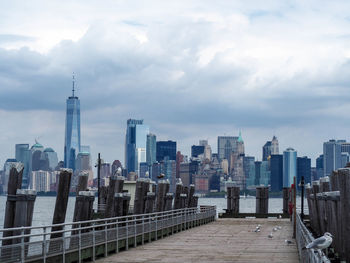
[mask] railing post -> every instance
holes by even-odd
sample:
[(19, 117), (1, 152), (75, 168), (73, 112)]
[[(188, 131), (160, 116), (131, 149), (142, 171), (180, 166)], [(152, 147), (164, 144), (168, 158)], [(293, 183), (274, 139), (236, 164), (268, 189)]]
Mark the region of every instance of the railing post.
[(104, 256), (107, 257), (108, 255), (108, 247), (107, 249), (108, 244), (107, 229), (107, 225), (108, 219), (104, 221), (105, 225), (104, 231), (105, 241), (105, 247)]
[(116, 219), (116, 253), (120, 252), (119, 251), (119, 230), (118, 219)]
[(144, 245), (144, 235), (145, 233), (144, 222), (145, 224), (144, 219), (144, 215), (142, 215), (142, 245)]
[(21, 262), (24, 263), (25, 261), (25, 251), (24, 236), (24, 230), (22, 226), (21, 233)]
[(81, 256), (81, 223), (79, 223), (78, 228), (79, 226), (78, 239), (79, 253), (79, 263), (82, 261)]
[(137, 229), (136, 220), (137, 222), (136, 218), (138, 216), (135, 216), (134, 218), (133, 216), (134, 222), (134, 248), (136, 248), (137, 244), (136, 245), (137, 241)]
[(127, 217), (126, 220), (126, 238), (125, 245), (125, 249), (128, 250), (129, 246), (128, 242), (129, 236), (128, 230), (129, 218), (131, 217)]
[(95, 247), (96, 243), (95, 228), (95, 223), (94, 221), (92, 228), (93, 226), (93, 248), (92, 246), (93, 254), (93, 262), (95, 262), (96, 255), (95, 252), (96, 254)]
[(47, 249), (46, 234), (46, 227), (43, 227), (43, 263), (46, 263), (46, 257)]
[(158, 214), (156, 214), (155, 219), (155, 240), (159, 239), (158, 238), (157, 236), (158, 228)]
[(65, 225), (63, 225), (62, 231), (63, 229), (62, 237), (63, 241), (62, 239), (62, 250), (63, 254), (62, 255), (63, 259), (62, 262), (65, 263), (65, 254), (66, 250), (65, 252), (66, 248), (65, 233), (66, 233), (65, 230)]

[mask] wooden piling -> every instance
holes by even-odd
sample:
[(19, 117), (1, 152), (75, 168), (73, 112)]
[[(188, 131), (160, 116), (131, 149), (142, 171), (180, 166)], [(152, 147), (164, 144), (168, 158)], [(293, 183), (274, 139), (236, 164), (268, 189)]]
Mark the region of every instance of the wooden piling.
[(188, 203), (187, 207), (193, 207), (193, 197), (195, 193), (195, 186), (196, 185), (192, 184), (189, 186), (189, 190)]
[[(10, 170), (8, 183), (7, 198), (5, 210), (4, 225), (4, 229), (10, 228), (14, 228), (14, 223), (16, 207), (16, 203), (15, 198), (17, 191), (17, 189), (21, 189), (22, 181), (22, 176), (24, 167), (23, 164), (19, 163), (15, 163), (11, 165)], [(4, 231), (3, 233), (3, 237), (6, 237), (13, 236), (13, 232), (11, 231)], [(12, 243), (11, 240), (3, 240), (2, 242), (2, 246), (10, 245)]]
[(232, 213), (232, 189), (231, 191), (232, 187), (227, 187), (226, 190), (227, 188), (226, 192), (227, 196), (227, 211), (228, 213)]
[(123, 193), (115, 193), (114, 200), (114, 206), (113, 213), (113, 217), (116, 217), (123, 216)]
[(350, 218), (350, 169), (348, 168), (338, 169), (338, 174), (340, 197), (340, 210), (341, 222), (342, 222), (341, 226), (341, 230), (343, 242), (342, 245), (342, 250), (347, 253), (345, 253), (345, 258), (346, 262), (350, 262), (350, 224), (349, 226)]
[(283, 214), (287, 215), (288, 213), (288, 206), (289, 196), (289, 192), (290, 188), (288, 187), (283, 187)]
[(78, 195), (80, 191), (85, 191), (87, 190), (88, 182), (88, 178), (89, 174), (88, 171), (83, 171), (79, 173), (78, 178), (78, 183), (76, 187), (76, 195)]
[(134, 203), (134, 214), (141, 214), (143, 212), (142, 207), (143, 198), (142, 193), (142, 188), (143, 178), (139, 178), (141, 179), (137, 179), (136, 184), (135, 194)]
[(268, 196), (269, 198), (268, 192), (269, 188), (264, 186), (260, 186), (256, 188), (256, 213), (259, 214), (267, 214), (268, 212)]
[(338, 173), (338, 171), (333, 171), (331, 176), (330, 177), (330, 191), (339, 191)]
[(154, 192), (148, 192), (146, 198), (145, 206), (145, 210), (144, 213), (153, 213), (154, 209), (155, 197), (156, 197)]
[(117, 176), (116, 179), (115, 192), (118, 193), (122, 193), (123, 191), (124, 182), (125, 178), (122, 176)]
[(174, 197), (173, 193), (167, 193), (165, 199), (165, 211), (173, 210), (172, 209), (173, 197)]
[(195, 194), (193, 197), (193, 204), (192, 208), (197, 208), (198, 206), (198, 202), (199, 196)]
[(185, 208), (186, 204), (187, 194), (180, 194), (180, 209), (181, 209)]
[(108, 218), (113, 217), (114, 210), (113, 212), (114, 206), (114, 197), (116, 192), (117, 176), (113, 176), (110, 176), (108, 189), (107, 192), (107, 196), (106, 205), (104, 213), (105, 218)]
[(183, 186), (182, 183), (176, 183), (175, 193), (174, 202), (174, 209), (180, 209), (181, 205), (181, 201), (180, 197), (182, 193)]
[(313, 206), (314, 212), (313, 210), (314, 218), (314, 225), (313, 230), (319, 235), (321, 235), (320, 222), (320, 217), (319, 208), (318, 204), (317, 195), (320, 191), (320, 181), (318, 180), (312, 182), (313, 194)]
[(127, 216), (129, 213), (129, 206), (131, 197), (129, 193), (123, 193), (123, 216)]
[(165, 180), (160, 180), (159, 179), (157, 189), (158, 187), (157, 193), (157, 197), (156, 201), (157, 203), (156, 208), (157, 212), (161, 212), (164, 211), (165, 205), (165, 198), (166, 194), (167, 186), (169, 183)]
[[(61, 169), (60, 172), (59, 176), (59, 180), (57, 189), (57, 193), (55, 206), (52, 224), (60, 224), (65, 222), (68, 201), (70, 186), (72, 175), (72, 170), (70, 169)], [(52, 239), (62, 237), (62, 233), (52, 233), (50, 239)], [(54, 226), (51, 231), (53, 232), (62, 230), (62, 226)]]
[(235, 214), (239, 214), (239, 209), (240, 193), (240, 188), (236, 186), (235, 186), (231, 188), (231, 205), (232, 213)]

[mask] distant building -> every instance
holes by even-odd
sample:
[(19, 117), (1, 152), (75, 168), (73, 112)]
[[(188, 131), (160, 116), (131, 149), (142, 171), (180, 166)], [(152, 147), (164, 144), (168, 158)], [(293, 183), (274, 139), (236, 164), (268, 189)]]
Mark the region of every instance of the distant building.
[(191, 157), (199, 157), (199, 155), (204, 155), (204, 151), (205, 147), (200, 145), (192, 145), (191, 150)]
[(311, 183), (311, 159), (305, 156), (303, 157), (297, 157), (297, 183), (298, 189), (300, 189), (299, 185), (301, 181), (301, 177), (304, 176), (305, 185), (307, 183)]
[(30, 166), (31, 152), (30, 154), (29, 144), (16, 144), (15, 147), (15, 159), (19, 162), (21, 162), (24, 166), (24, 168), (22, 180), (22, 187), (23, 189), (27, 189), (29, 187), (30, 179)]
[(142, 162), (140, 163), (139, 174), (139, 178), (145, 178), (146, 176), (146, 172), (148, 172), (149, 168), (149, 164), (148, 166), (147, 162)]
[(176, 155), (176, 178), (180, 178), (180, 165), (184, 160), (184, 156), (182, 155), (180, 151), (178, 151)]
[(143, 120), (128, 119), (127, 122), (126, 138), (125, 147), (125, 165), (128, 172), (134, 172), (138, 173), (139, 163), (146, 162), (146, 156), (147, 136), (149, 133), (149, 126), (144, 124), (143, 125)]
[(183, 185), (188, 187), (190, 184), (191, 180), (190, 167), (190, 163), (180, 163), (180, 168), (179, 175), (183, 184)]
[(43, 152), (42, 160), (43, 159), (45, 159), (45, 162), (47, 159), (48, 165), (48, 170), (53, 171), (54, 171), (58, 164), (58, 157), (56, 152), (51, 148), (46, 148)]
[(176, 141), (173, 141), (169, 140), (167, 141), (158, 141), (156, 144), (156, 148), (157, 161), (160, 162), (166, 158), (164, 157), (168, 157), (169, 160), (176, 160)]
[(229, 174), (229, 166), (228, 161), (227, 159), (223, 159), (222, 161), (221, 159), (221, 167), (223, 171), (224, 174), (227, 175)]
[(100, 175), (101, 179), (104, 178), (110, 177), (111, 175), (111, 168), (110, 163), (103, 163), (101, 164)]
[(157, 161), (156, 156), (156, 135), (149, 133), (151, 134), (147, 134), (146, 152), (146, 160), (148, 165), (151, 165)]
[(283, 153), (283, 187), (290, 187), (293, 183), (293, 178), (297, 176), (297, 152), (292, 148), (287, 148)]
[(243, 159), (243, 167), (246, 184), (246, 188), (248, 188), (251, 186), (255, 185), (255, 157), (249, 156), (244, 156)]
[(75, 88), (74, 75), (73, 80), (72, 95), (66, 101), (66, 114), (65, 135), (64, 158), (65, 167), (75, 170), (76, 155), (80, 152), (81, 141), (80, 136), (80, 102), (79, 98), (75, 94)]
[(323, 154), (321, 155), (317, 158), (316, 159), (316, 178), (315, 176), (314, 180), (317, 180), (324, 176), (324, 167), (323, 169), (324, 161)]
[(271, 173), (269, 167), (269, 162), (267, 161), (262, 161), (260, 165), (260, 174), (259, 185), (269, 186), (270, 184)]
[(49, 165), (48, 160), (46, 160), (43, 156), (44, 147), (39, 143), (36, 140), (36, 143), (32, 146), (30, 152), (31, 150), (30, 172), (31, 171), (48, 170)]
[(342, 152), (341, 155), (341, 166), (342, 168), (346, 167), (346, 166), (349, 161), (349, 153), (347, 152)]
[(209, 177), (206, 175), (202, 175), (197, 174), (193, 175), (193, 176), (195, 187), (195, 191), (198, 193), (208, 193), (209, 191)]
[(272, 154), (277, 155), (279, 154), (279, 144), (276, 136), (273, 136), (272, 141), (267, 141), (263, 147), (263, 154), (262, 159), (263, 161), (267, 161), (268, 159)]
[(119, 168), (123, 169), (121, 162), (118, 160), (114, 160), (111, 167), (111, 174), (114, 175), (118, 169)]
[(231, 154), (233, 152), (237, 151), (237, 143), (238, 137), (236, 136), (218, 136), (218, 157), (220, 162), (223, 158), (224, 159), (230, 160)]
[(162, 172), (165, 176), (164, 180), (165, 179), (168, 179), (170, 183), (170, 192), (174, 192), (175, 188), (176, 180), (176, 162), (175, 160), (171, 160), (167, 157), (165, 157), (165, 158), (161, 163), (161, 174)]
[(32, 173), (30, 187), (31, 185), (31, 189), (35, 190), (38, 192), (46, 192), (50, 191), (50, 189), (51, 175), (49, 171), (44, 171), (41, 170), (37, 171), (33, 171)]
[(271, 191), (274, 192), (282, 191), (283, 185), (283, 155), (275, 154), (277, 155), (271, 155), (270, 160), (271, 181)]
[(342, 144), (346, 141), (342, 140), (329, 140), (328, 142), (324, 142), (323, 147), (323, 162), (324, 162), (323, 166), (324, 172), (324, 176), (328, 176), (332, 174), (333, 171), (342, 168), (342, 154), (341, 156), (342, 148)]

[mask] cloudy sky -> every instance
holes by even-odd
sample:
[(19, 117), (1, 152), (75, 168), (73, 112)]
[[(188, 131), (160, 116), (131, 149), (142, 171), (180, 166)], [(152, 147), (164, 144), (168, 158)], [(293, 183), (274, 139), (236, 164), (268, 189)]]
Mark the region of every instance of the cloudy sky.
[(100, 151), (106, 161), (123, 160), (126, 119), (131, 118), (142, 118), (159, 140), (176, 139), (180, 151), (190, 155), (190, 146), (200, 139), (207, 139), (216, 153), (218, 135), (237, 135), (241, 129), (247, 154), (261, 158), (261, 146), (275, 134), (279, 138), (281, 151), (292, 145), (300, 154), (316, 158), (322, 151), (322, 141), (334, 138), (350, 140), (350, 124), (349, 120), (350, 102), (350, 1), (179, 1), (60, 1), (0, 1), (0, 167), (6, 158), (13, 157), (15, 143), (34, 143), (35, 137), (46, 147), (53, 147), (63, 160), (65, 109), (65, 100), (71, 93), (71, 73), (76, 73), (77, 93), (81, 101), (82, 144), (91, 146), (94, 160)]

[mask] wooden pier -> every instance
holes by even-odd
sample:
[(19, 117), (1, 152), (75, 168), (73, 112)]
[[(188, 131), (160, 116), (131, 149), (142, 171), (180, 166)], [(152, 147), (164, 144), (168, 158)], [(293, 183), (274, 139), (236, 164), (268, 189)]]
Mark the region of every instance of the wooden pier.
[[(299, 258), (297, 248), (295, 242), (292, 238), (292, 225), (288, 219), (235, 219), (219, 219), (213, 223), (194, 228), (166, 238), (120, 253), (98, 260), (97, 263), (128, 262), (299, 262)], [(259, 223), (261, 226), (261, 231), (257, 233), (253, 231)], [(273, 233), (273, 228), (280, 225), (281, 229)], [(293, 244), (289, 245), (285, 243), (285, 239), (292, 240)], [(272, 232), (273, 238), (267, 236)]]

